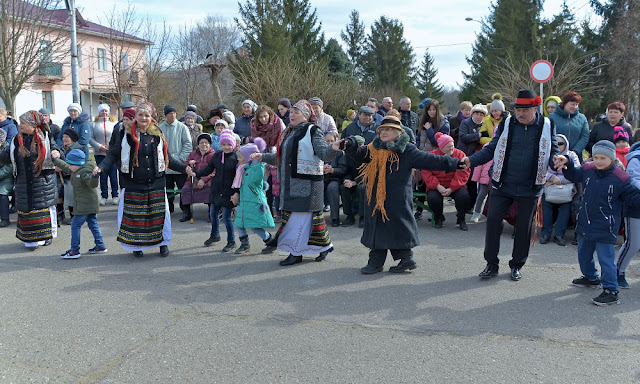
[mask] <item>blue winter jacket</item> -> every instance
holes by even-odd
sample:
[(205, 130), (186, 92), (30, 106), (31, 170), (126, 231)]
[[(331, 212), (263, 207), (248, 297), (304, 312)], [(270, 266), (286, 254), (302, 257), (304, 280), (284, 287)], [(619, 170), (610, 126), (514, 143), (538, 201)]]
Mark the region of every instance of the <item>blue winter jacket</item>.
[(582, 182), (583, 188), (583, 196), (577, 218), (576, 232), (588, 239), (598, 242), (615, 244), (621, 223), (623, 203), (634, 209), (640, 208), (640, 191), (631, 184), (629, 175), (614, 164), (606, 170), (597, 170), (593, 162), (587, 162), (581, 167), (575, 167), (572, 162), (568, 162), (567, 167), (563, 172), (566, 178), (575, 183)]
[(17, 126), (17, 122), (11, 118), (9, 116), (6, 120), (0, 123), (0, 129), (3, 129), (7, 133), (5, 141), (9, 143), (10, 143), (13, 138), (18, 132)]
[[(629, 152), (626, 156), (628, 162), (626, 170), (630, 177), (629, 181), (636, 189), (640, 189), (640, 143), (635, 143), (631, 148)], [(624, 216), (633, 218), (640, 219), (640, 208), (636, 208), (634, 209), (630, 208), (628, 204), (625, 204), (624, 209)]]
[(65, 119), (59, 135), (56, 141), (59, 147), (62, 148), (64, 145), (62, 141), (62, 137), (64, 133), (64, 131), (70, 128), (74, 130), (79, 136), (79, 140), (77, 142), (82, 148), (85, 153), (87, 158), (89, 158), (89, 143), (92, 136), (91, 129), (89, 122), (90, 116), (86, 113), (82, 113), (73, 121), (69, 116)]
[(554, 112), (549, 115), (549, 119), (554, 122), (556, 129), (556, 134), (563, 134), (568, 138), (570, 145), (570, 150), (575, 151), (582, 159), (582, 152), (585, 148), (589, 140), (589, 135), (590, 133), (587, 118), (577, 110), (574, 113), (570, 114), (562, 109), (559, 105)]

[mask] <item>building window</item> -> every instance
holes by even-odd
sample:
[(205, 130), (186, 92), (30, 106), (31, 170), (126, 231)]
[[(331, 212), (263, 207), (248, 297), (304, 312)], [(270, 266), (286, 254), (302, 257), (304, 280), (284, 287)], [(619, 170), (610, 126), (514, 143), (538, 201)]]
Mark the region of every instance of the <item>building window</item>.
[(127, 52), (122, 52), (121, 55), (121, 69), (125, 71), (129, 69), (129, 65), (128, 54)]
[(106, 49), (100, 48), (98, 48), (97, 51), (98, 70), (102, 71), (106, 71), (107, 70), (106, 61)]
[(52, 114), (56, 112), (53, 109), (52, 95), (52, 91), (42, 91), (42, 95), (43, 107), (44, 108), (48, 109)]
[(82, 49), (80, 45), (78, 45), (77, 48), (77, 65), (80, 69), (82, 66)]

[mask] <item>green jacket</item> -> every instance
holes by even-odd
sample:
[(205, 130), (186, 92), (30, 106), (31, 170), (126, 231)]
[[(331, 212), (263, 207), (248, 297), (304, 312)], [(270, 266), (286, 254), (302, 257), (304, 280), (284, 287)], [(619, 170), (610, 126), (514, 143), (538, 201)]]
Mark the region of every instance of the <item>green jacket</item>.
[(73, 213), (76, 215), (82, 215), (97, 214), (99, 211), (99, 202), (96, 190), (99, 184), (99, 177), (93, 177), (92, 171), (96, 165), (93, 161), (88, 161), (75, 173), (71, 172), (69, 165), (64, 161), (60, 159), (55, 159), (53, 163), (65, 173), (71, 175), (71, 183), (73, 187), (74, 198), (75, 200)]
[(240, 188), (239, 201), (237, 212), (234, 222), (235, 225), (242, 228), (274, 228), (274, 222), (267, 204), (265, 193), (263, 189), (264, 168), (266, 164), (262, 163), (253, 164), (249, 164), (243, 165), (244, 169), (244, 174)]

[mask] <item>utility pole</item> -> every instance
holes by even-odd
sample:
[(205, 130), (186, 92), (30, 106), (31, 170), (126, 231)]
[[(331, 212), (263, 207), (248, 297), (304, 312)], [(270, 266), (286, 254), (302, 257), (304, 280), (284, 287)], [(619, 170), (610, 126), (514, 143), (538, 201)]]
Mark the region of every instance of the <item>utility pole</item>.
[(75, 0), (65, 0), (65, 5), (68, 12), (70, 16), (71, 28), (71, 67), (72, 83), (72, 87), (73, 103), (80, 103), (80, 96), (78, 76), (77, 55), (76, 30), (76, 15)]

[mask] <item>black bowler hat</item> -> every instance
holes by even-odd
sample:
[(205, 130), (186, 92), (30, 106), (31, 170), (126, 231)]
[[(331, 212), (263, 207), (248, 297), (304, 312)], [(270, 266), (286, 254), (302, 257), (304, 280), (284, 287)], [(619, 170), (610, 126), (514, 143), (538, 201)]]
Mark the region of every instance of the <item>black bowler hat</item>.
[(523, 89), (519, 91), (515, 103), (510, 104), (514, 108), (527, 108), (536, 107), (542, 104), (542, 100), (541, 97), (535, 95), (534, 91), (529, 89)]

